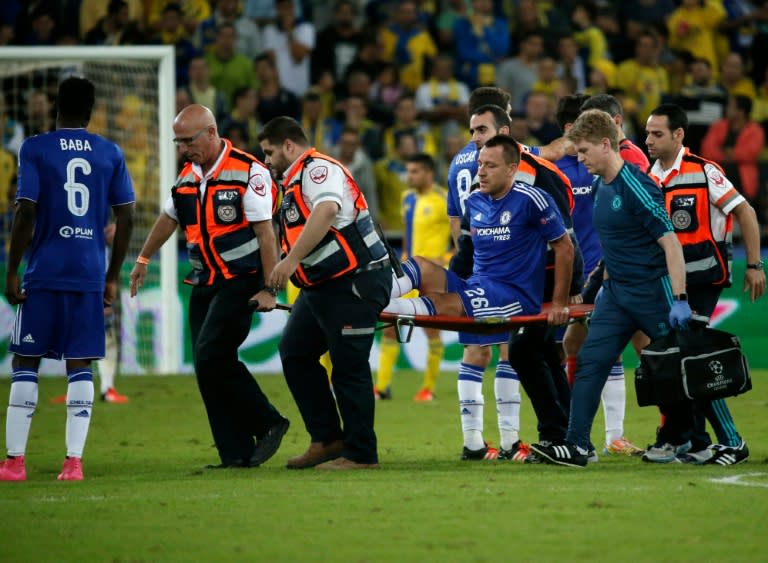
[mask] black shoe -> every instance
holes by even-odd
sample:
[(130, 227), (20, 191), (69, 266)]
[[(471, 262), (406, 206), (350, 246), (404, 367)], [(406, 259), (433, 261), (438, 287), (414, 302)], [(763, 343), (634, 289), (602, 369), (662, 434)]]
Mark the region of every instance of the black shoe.
[(711, 447), (713, 456), (704, 462), (706, 464), (715, 464), (724, 466), (735, 465), (746, 462), (749, 456), (749, 449), (743, 439), (738, 447), (731, 447), (720, 445), (715, 445)]
[(512, 445), (509, 451), (503, 448), (499, 448), (498, 455), (498, 460), (508, 460), (523, 463), (530, 453), (529, 447), (520, 440), (519, 440)]
[(276, 453), (280, 446), (283, 437), (286, 433), (290, 425), (290, 420), (281, 417), (279, 421), (268, 429), (267, 433), (261, 438), (257, 442), (249, 462), (251, 467), (259, 466), (267, 461)]
[(588, 456), (587, 452), (582, 453), (576, 446), (565, 442), (557, 445), (541, 443), (531, 445), (531, 450), (540, 456), (544, 462), (571, 467), (586, 467), (588, 460)]
[(465, 461), (474, 460), (494, 460), (498, 458), (498, 450), (486, 445), (482, 448), (477, 450), (471, 450), (466, 447), (463, 448), (461, 460)]
[(205, 466), (204, 469), (209, 470), (227, 469), (240, 468), (246, 468), (250, 466), (242, 460), (235, 460), (231, 461), (223, 462), (217, 465), (211, 464)]

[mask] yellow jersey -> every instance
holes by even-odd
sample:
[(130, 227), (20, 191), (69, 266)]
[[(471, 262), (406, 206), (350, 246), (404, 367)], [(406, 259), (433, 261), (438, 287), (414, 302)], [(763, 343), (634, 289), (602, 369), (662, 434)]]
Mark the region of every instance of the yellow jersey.
[(428, 191), (421, 193), (414, 189), (409, 189), (403, 194), (402, 203), (402, 209), (404, 228), (403, 250), (406, 257), (421, 256), (443, 264), (450, 248), (451, 240), (450, 226), (447, 217), (447, 190), (435, 185)]

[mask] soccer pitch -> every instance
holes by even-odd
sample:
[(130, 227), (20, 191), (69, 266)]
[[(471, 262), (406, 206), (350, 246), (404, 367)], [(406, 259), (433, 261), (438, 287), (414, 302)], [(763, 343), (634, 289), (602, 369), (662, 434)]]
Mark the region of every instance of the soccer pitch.
[[(422, 377), (414, 372), (398, 371), (393, 382), (393, 400), (378, 403), (376, 414), (382, 469), (347, 473), (284, 470), (285, 459), (304, 451), (309, 440), (282, 376), (259, 376), (259, 383), (293, 424), (276, 456), (261, 468), (212, 471), (200, 468), (217, 460), (194, 377), (126, 377), (119, 379), (119, 390), (131, 396), (129, 405), (96, 404), (84, 460), (85, 482), (56, 482), (64, 454), (64, 406), (50, 404), (48, 399), (65, 391), (64, 379), (43, 378), (27, 454), (28, 482), (0, 484), (0, 561), (343, 561), (608, 561), (766, 561), (768, 508), (768, 371), (753, 371), (754, 391), (729, 401), (735, 419), (751, 450), (750, 462), (731, 468), (644, 464), (636, 458), (601, 457), (599, 462), (583, 470), (500, 461), (460, 462), (461, 436), (455, 374), (442, 373), (434, 404), (415, 404), (411, 399)], [(640, 446), (652, 441), (659, 415), (655, 409), (636, 407), (629, 369), (626, 435)], [(490, 371), (485, 378), (486, 439), (498, 442)], [(535, 440), (533, 412), (523, 395), (522, 439)], [(602, 444), (603, 418), (598, 414), (592, 439)], [(0, 401), (7, 402), (9, 379), (0, 380)]]

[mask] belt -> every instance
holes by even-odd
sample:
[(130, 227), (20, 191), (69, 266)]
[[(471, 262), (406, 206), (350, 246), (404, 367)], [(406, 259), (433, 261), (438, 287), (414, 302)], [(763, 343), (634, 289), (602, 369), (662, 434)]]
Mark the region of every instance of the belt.
[(354, 274), (360, 273), (379, 270), (391, 268), (391, 264), (389, 259), (370, 263), (366, 265), (355, 270)]

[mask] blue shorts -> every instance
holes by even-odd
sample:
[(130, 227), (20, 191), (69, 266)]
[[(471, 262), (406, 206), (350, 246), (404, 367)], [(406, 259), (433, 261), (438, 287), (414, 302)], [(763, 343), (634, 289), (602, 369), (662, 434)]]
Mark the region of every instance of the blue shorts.
[(103, 299), (103, 294), (98, 292), (79, 292), (40, 290), (35, 289), (28, 292), (26, 300), (18, 306), (11, 336), (9, 352), (27, 357), (44, 357), (58, 360), (75, 359), (99, 359), (105, 356), (105, 325)]
[[(538, 308), (534, 311), (530, 305), (526, 305), (528, 300), (508, 285), (486, 278), (479, 278), (474, 275), (464, 280), (451, 271), (447, 271), (447, 291), (451, 293), (457, 293), (461, 299), (465, 311), (468, 316), (480, 319), (506, 317), (517, 315), (538, 313)], [(508, 343), (509, 333), (484, 334), (459, 332), (459, 342), (464, 345), (475, 345), (484, 346)]]

